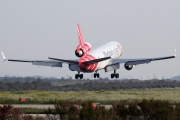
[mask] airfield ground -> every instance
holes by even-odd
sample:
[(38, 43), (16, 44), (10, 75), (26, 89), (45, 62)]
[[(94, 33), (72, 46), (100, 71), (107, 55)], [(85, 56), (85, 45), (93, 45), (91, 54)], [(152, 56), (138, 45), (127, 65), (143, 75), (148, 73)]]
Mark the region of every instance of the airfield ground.
[(125, 90), (105, 91), (106, 90), (98, 91), (69, 91), (65, 92), (61, 91), (36, 91), (32, 90), (26, 91), (6, 92), (0, 92), (0, 104), (19, 104), (19, 98), (22, 97), (29, 97), (31, 101), (26, 103), (33, 104), (53, 104), (57, 102), (59, 100), (78, 100), (85, 101), (90, 100), (100, 102), (103, 104), (108, 104), (112, 102), (121, 101), (129, 101), (146, 99), (150, 99), (167, 100), (171, 102), (180, 102), (180, 88), (157, 88), (153, 89), (131, 89)]
[[(128, 105), (132, 105), (133, 101), (142, 101), (143, 99), (152, 100), (152, 99), (157, 100), (163, 100), (158, 103), (163, 104), (159, 107), (166, 109), (163, 107), (166, 103), (167, 102), (163, 102), (165, 100), (170, 102), (171, 103), (169, 108), (166, 108), (171, 111), (170, 107), (177, 108), (173, 114), (176, 114), (180, 107), (178, 106), (180, 102), (180, 88), (155, 88), (153, 89), (130, 89), (122, 90), (108, 91), (104, 90), (98, 91), (50, 91), (40, 91), (30, 90), (26, 91), (6, 92), (0, 92), (0, 104), (10, 104), (15, 108), (19, 108), (23, 111), (25, 110), (29, 112), (24, 112), (25, 114), (29, 114), (34, 117), (36, 117), (38, 112), (38, 116), (43, 118), (46, 119), (46, 115), (44, 111), (48, 111), (48, 108), (55, 109), (54, 105), (60, 101), (60, 100), (65, 101), (76, 101), (80, 100), (82, 104), (82, 102), (86, 102), (90, 100), (93, 102), (97, 102), (99, 103), (106, 108), (107, 112), (112, 106), (113, 108), (112, 104), (120, 103), (120, 102), (126, 105), (127, 105), (127, 101), (131, 103)], [(20, 102), (19, 99), (21, 97), (26, 97), (30, 98), (30, 102)], [(171, 115), (170, 111), (169, 114), (165, 117), (169, 117)], [(143, 115), (139, 114), (138, 116), (139, 118)], [(156, 101), (154, 101), (154, 104), (156, 104)], [(134, 110), (137, 106), (133, 108)], [(179, 118), (177, 114), (176, 117), (178, 117)]]

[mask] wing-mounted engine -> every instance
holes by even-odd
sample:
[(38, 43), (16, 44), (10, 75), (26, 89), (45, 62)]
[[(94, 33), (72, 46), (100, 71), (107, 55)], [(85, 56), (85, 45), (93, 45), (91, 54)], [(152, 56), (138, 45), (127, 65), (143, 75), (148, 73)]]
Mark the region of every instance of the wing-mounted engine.
[(133, 65), (129, 65), (126, 63), (125, 62), (124, 66), (126, 70), (130, 70), (135, 66)]
[(77, 57), (81, 57), (85, 55), (87, 52), (91, 50), (91, 45), (89, 43), (85, 43), (82, 45), (77, 46), (76, 51), (75, 49), (75, 54)]

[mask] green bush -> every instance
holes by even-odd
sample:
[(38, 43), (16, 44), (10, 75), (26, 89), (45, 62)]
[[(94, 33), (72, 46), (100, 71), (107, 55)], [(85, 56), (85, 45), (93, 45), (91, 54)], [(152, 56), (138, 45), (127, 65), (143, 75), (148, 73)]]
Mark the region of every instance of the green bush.
[(0, 107), (0, 119), (3, 120), (8, 120), (12, 119), (15, 120), (19, 120), (23, 118), (23, 115), (20, 109), (16, 108), (12, 108), (14, 107), (10, 105), (3, 105), (3, 107)]
[(47, 118), (49, 118), (49, 120), (59, 120), (57, 119), (64, 120), (122, 120), (174, 120), (180, 120), (180, 103), (170, 103), (169, 101), (157, 100), (152, 99), (150, 100), (143, 99), (142, 101), (131, 101), (124, 102), (126, 101), (121, 101), (120, 100), (118, 104), (112, 104), (112, 108), (108, 109), (106, 109), (103, 105), (95, 107), (95, 109), (92, 105), (93, 101), (80, 101), (62, 100), (55, 104), (55, 109), (48, 108), (48, 109), (23, 108), (21, 109), (14, 108), (10, 105), (4, 105), (4, 106), (0, 108), (0, 118), (2, 118), (2, 120), (6, 119), (21, 120), (19, 119), (28, 120), (41, 120), (45, 119), (40, 117), (32, 118), (32, 116), (27, 115), (23, 115), (23, 113), (28, 114), (47, 114)]
[(108, 112), (109, 113), (108, 109), (107, 111), (104, 106), (96, 107), (95, 109), (92, 105), (92, 102), (91, 101), (88, 103), (86, 103), (82, 105), (82, 110), (81, 108), (79, 118), (82, 120), (96, 120), (94, 119), (103, 120), (108, 120), (109, 116)]
[(169, 102), (168, 101), (156, 100), (150, 99), (152, 100), (142, 100), (139, 104), (140, 107), (144, 117), (147, 119), (147, 118), (150, 119), (154, 119), (158, 120), (156, 119), (163, 120), (170, 120), (170, 119), (172, 120), (174, 114), (174, 110), (173, 105)]
[(174, 117), (176, 120), (180, 120), (180, 103), (177, 103), (173, 106), (175, 110), (175, 114)]

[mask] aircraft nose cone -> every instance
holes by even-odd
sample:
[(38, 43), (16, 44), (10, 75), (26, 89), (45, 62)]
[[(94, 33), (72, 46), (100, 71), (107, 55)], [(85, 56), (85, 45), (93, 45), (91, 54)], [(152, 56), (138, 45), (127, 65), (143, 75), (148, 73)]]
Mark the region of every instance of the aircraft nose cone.
[(91, 55), (87, 55), (83, 57), (79, 60), (79, 65), (80, 69), (86, 72), (93, 72), (96, 68), (98, 64), (99, 63), (91, 64), (85, 64), (84, 62), (93, 60), (97, 59), (93, 56)]

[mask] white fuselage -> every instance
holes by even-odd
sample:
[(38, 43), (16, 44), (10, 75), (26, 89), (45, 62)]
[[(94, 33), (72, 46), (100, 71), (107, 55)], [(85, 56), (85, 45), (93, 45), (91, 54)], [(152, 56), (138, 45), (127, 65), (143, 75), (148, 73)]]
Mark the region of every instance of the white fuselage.
[(104, 69), (108, 64), (111, 59), (115, 59), (120, 57), (122, 54), (122, 49), (121, 45), (117, 42), (116, 41), (113, 41), (109, 42), (87, 53), (88, 54), (93, 56), (95, 56), (93, 57), (97, 59), (106, 57), (110, 57), (112, 58), (98, 63), (97, 68), (96, 66), (96, 70), (95, 68), (94, 71), (101, 70), (99, 69)]

